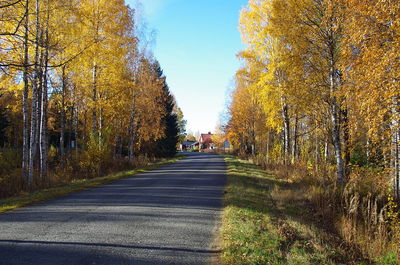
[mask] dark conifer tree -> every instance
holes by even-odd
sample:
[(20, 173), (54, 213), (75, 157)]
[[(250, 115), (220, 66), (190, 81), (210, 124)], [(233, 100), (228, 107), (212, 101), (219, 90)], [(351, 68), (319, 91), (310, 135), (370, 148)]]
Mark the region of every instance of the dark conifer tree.
[(165, 115), (162, 120), (162, 125), (164, 126), (164, 130), (165, 136), (157, 141), (155, 155), (161, 157), (171, 157), (175, 155), (177, 150), (177, 146), (179, 139), (179, 135), (180, 131), (178, 127), (178, 118), (175, 112), (175, 103), (173, 95), (172, 96), (166, 81), (166, 79), (160, 66), (158, 62), (154, 62), (154, 69), (157, 74), (159, 80), (163, 86), (163, 90), (162, 97), (160, 100), (160, 102), (163, 107), (165, 111)]

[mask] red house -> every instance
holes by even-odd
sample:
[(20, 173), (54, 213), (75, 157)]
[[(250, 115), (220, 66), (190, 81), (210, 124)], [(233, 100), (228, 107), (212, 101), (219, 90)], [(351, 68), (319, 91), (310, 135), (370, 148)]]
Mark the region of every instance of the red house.
[(208, 134), (201, 134), (199, 141), (199, 148), (201, 152), (205, 152), (210, 151), (214, 149), (212, 138), (212, 135), (210, 131)]

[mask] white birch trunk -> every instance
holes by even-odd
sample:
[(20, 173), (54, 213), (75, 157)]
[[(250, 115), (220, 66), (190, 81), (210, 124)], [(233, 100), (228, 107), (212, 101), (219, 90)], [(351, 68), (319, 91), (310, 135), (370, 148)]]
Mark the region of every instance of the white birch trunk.
[(328, 136), (325, 140), (324, 149), (324, 153), (325, 163), (327, 163), (329, 158), (329, 143)]
[(284, 163), (287, 164), (289, 160), (290, 152), (290, 123), (289, 112), (289, 108), (286, 102), (286, 99), (282, 99), (282, 111), (284, 126), (284, 132), (283, 130), (284, 135), (283, 139), (284, 141), (283, 145), (284, 149)]
[(95, 136), (97, 132), (97, 64), (94, 62), (92, 77), (92, 98), (94, 105), (93, 103), (92, 116), (92, 132), (93, 136)]
[(23, 147), (22, 170), (22, 175), (21, 184), (24, 186), (28, 181), (28, 177), (29, 152), (30, 148), (29, 147), (30, 143), (29, 142), (29, 117), (28, 119), (29, 111), (29, 68), (28, 63), (29, 65), (29, 52), (28, 54), (29, 46), (28, 40), (29, 32), (29, 0), (25, 0), (25, 19), (24, 50), (24, 60), (23, 79), (24, 83), (23, 98)]
[(394, 195), (396, 199), (400, 199), (400, 126), (400, 108), (399, 97), (395, 96), (392, 100), (392, 109), (391, 132), (391, 156), (390, 163), (392, 171), (392, 182)]
[(42, 100), (41, 108), (40, 131), (40, 177), (43, 184), (47, 179), (47, 155), (48, 151), (47, 134), (47, 113), (48, 99), (47, 101), (48, 93), (48, 71), (49, 49), (49, 34), (48, 29), (49, 25), (49, 0), (47, 0), (47, 10), (46, 21), (45, 44), (44, 66), (43, 77), (43, 86), (41, 96), (41, 102)]
[(335, 152), (337, 170), (337, 174), (338, 180), (339, 182), (343, 183), (344, 179), (344, 173), (345, 175), (344, 168), (342, 154), (340, 134), (339, 107), (337, 101), (337, 97), (333, 95), (333, 94), (336, 90), (335, 81), (334, 82), (335, 74), (334, 69), (331, 69), (330, 77), (331, 91), (332, 95), (331, 98), (331, 116), (333, 128), (333, 144)]
[[(78, 133), (79, 121), (79, 112), (78, 107), (75, 107), (74, 110), (74, 128), (75, 142), (75, 153), (77, 157), (78, 155), (79, 150), (78, 141), (79, 137)], [(75, 103), (77, 99), (75, 97)]]
[(298, 121), (299, 123), (298, 115), (296, 115), (295, 120), (295, 122), (293, 132), (292, 149), (292, 163), (296, 163), (295, 162), (297, 158), (298, 150)]
[(331, 121), (332, 123), (332, 137), (335, 154), (337, 170), (337, 177), (339, 183), (344, 183), (345, 177), (345, 167), (343, 161), (343, 156), (342, 152), (340, 114), (341, 111), (340, 106), (336, 92), (338, 90), (339, 82), (337, 75), (337, 48), (338, 44), (335, 35), (333, 21), (333, 17), (330, 17), (330, 23), (329, 34), (327, 37), (329, 60), (329, 74), (328, 78), (330, 94)]
[(61, 113), (60, 128), (60, 150), (61, 164), (63, 168), (65, 164), (65, 147), (64, 149), (65, 143), (65, 124), (66, 120), (65, 115), (66, 117), (65, 110), (65, 99), (67, 82), (66, 73), (66, 67), (65, 64), (62, 68), (62, 81), (61, 102), (61, 110), (60, 115)]
[(39, 49), (40, 27), (40, 4), (39, 0), (36, 0), (36, 24), (35, 55), (35, 59), (34, 63), (35, 65), (33, 81), (32, 103), (31, 106), (31, 125), (30, 148), (29, 157), (28, 180), (28, 186), (31, 187), (33, 186), (33, 180), (34, 162), (36, 157), (38, 140), (38, 105), (39, 81), (40, 83), (39, 76)]

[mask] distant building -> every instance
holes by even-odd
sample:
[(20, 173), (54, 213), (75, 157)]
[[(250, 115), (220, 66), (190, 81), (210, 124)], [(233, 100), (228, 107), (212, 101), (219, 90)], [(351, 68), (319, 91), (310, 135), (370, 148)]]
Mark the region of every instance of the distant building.
[(201, 134), (201, 135), (199, 139), (199, 147), (201, 152), (208, 152), (214, 149), (212, 138), (213, 134), (212, 135), (210, 131), (208, 134)]
[(196, 146), (199, 146), (199, 142), (195, 141), (183, 141), (180, 145), (181, 152), (182, 151), (189, 151), (195, 149)]
[(224, 143), (224, 150), (232, 148), (231, 147), (231, 142), (230, 144), (229, 140), (225, 140)]

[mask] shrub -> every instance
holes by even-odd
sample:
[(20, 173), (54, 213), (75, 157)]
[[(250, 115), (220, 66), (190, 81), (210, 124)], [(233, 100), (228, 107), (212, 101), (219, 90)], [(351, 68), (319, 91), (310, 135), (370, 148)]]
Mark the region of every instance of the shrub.
[(193, 152), (199, 152), (199, 147), (197, 146), (195, 147), (190, 151)]
[(22, 154), (20, 150), (13, 149), (7, 148), (1, 148), (0, 151), (0, 175), (6, 174), (16, 169), (21, 167), (22, 161)]
[(102, 169), (106, 168), (106, 164), (111, 158), (111, 149), (108, 142), (108, 137), (101, 137), (91, 134), (87, 146), (87, 150), (83, 154), (80, 162), (79, 163), (82, 172), (86, 173), (86, 177), (95, 177), (101, 174)]
[(0, 198), (5, 198), (17, 194), (21, 189), (21, 172), (20, 168), (22, 163), (22, 153), (18, 150), (7, 148), (2, 148), (0, 151)]
[(2, 174), (0, 177), (0, 198), (5, 198), (18, 194), (21, 190), (22, 185), (21, 180), (21, 170), (19, 169), (15, 169), (13, 170), (9, 170), (7, 174)]

